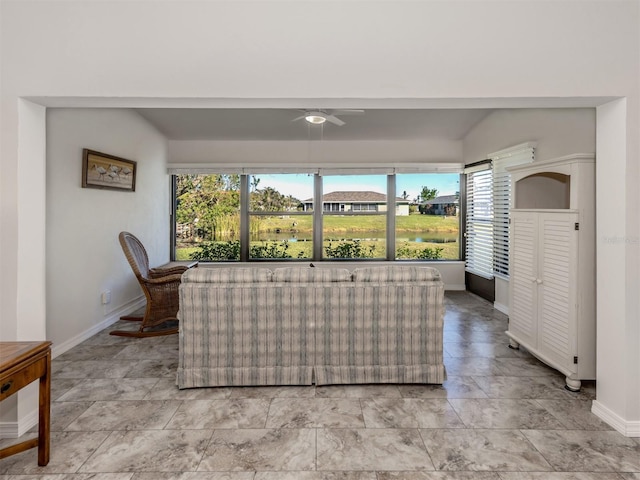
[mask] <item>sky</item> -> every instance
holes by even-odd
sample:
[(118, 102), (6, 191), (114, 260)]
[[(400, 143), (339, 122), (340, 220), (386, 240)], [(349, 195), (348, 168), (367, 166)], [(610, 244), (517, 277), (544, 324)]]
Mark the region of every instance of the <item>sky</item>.
[[(439, 195), (453, 195), (460, 190), (459, 182), (460, 174), (396, 174), (396, 195), (400, 198), (405, 190), (408, 195), (408, 199), (412, 200), (416, 198), (424, 186), (437, 189)], [(291, 195), (299, 200), (305, 200), (313, 197), (313, 175), (301, 174), (280, 174), (276, 175), (262, 174), (256, 176), (261, 180), (258, 185), (259, 189), (269, 186), (286, 195)], [(336, 191), (373, 191), (386, 194), (387, 175), (332, 175), (323, 177), (323, 190), (325, 194)]]

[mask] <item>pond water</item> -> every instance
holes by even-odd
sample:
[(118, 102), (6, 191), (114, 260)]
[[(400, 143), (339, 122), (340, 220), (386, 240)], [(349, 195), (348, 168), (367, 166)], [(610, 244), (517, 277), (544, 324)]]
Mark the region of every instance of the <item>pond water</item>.
[[(396, 242), (437, 243), (454, 243), (458, 241), (458, 233), (446, 233), (428, 232), (423, 234), (407, 233), (399, 232), (396, 236)], [(385, 232), (373, 231), (371, 232), (330, 233), (324, 235), (324, 241), (357, 240), (355, 239), (370, 241), (386, 241)], [(252, 235), (250, 239), (252, 242), (257, 241), (276, 241), (280, 242), (284, 241), (295, 242), (313, 241), (310, 234), (294, 234), (286, 232), (284, 233), (261, 233), (257, 235)]]

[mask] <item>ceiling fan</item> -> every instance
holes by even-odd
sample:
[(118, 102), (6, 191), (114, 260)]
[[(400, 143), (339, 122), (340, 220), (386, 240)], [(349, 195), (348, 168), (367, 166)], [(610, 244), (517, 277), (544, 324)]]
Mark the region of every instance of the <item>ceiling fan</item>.
[(340, 109), (336, 110), (301, 110), (304, 114), (291, 120), (294, 121), (298, 121), (304, 119), (309, 123), (318, 125), (327, 122), (340, 126), (346, 123), (336, 116), (339, 115), (355, 115), (364, 114), (364, 110), (354, 109)]

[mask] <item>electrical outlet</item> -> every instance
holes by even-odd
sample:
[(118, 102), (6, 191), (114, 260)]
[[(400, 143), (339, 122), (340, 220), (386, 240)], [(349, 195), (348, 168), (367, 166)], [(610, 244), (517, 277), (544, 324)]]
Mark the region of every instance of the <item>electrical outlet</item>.
[(104, 305), (109, 304), (111, 301), (111, 291), (107, 290), (107, 291), (102, 292), (101, 297), (101, 303)]

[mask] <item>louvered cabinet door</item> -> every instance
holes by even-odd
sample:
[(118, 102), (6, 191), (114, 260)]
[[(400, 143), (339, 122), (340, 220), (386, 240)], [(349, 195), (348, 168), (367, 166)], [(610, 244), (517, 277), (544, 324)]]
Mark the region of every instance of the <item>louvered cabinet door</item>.
[(539, 229), (538, 318), (538, 350), (541, 355), (550, 360), (555, 367), (562, 371), (575, 373), (578, 369), (574, 362), (574, 357), (577, 353), (577, 317), (576, 313), (577, 265), (578, 233), (575, 228), (579, 216), (574, 213), (554, 213), (546, 212), (539, 214)]
[(537, 306), (538, 302), (537, 295), (538, 233), (538, 218), (536, 213), (511, 211), (510, 238), (511, 247), (510, 258), (510, 291), (509, 328), (508, 333), (511, 338), (529, 348), (535, 348), (537, 344), (538, 330)]

